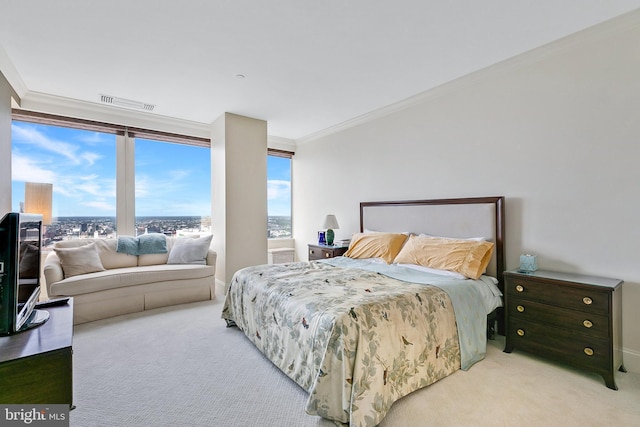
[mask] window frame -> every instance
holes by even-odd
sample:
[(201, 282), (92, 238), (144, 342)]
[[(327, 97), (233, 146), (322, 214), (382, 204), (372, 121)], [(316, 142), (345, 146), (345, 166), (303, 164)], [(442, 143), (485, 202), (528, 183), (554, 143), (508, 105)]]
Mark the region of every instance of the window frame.
[(148, 139), (159, 141), (211, 148), (211, 138), (206, 138), (141, 128), (64, 116), (12, 108), (12, 120), (36, 124), (99, 132), (116, 135), (116, 226), (117, 234), (124, 235), (135, 235), (135, 138)]
[[(290, 175), (291, 179), (290, 198), (291, 202), (290, 207), (291, 229), (291, 236), (287, 237), (268, 237), (268, 241), (272, 241), (280, 239), (293, 239), (293, 178), (292, 180), (293, 172), (293, 157), (295, 154), (295, 152), (280, 149), (268, 148), (267, 151), (267, 159), (269, 155), (270, 156), (285, 158), (288, 158), (290, 161)], [(268, 218), (268, 212), (267, 215)]]

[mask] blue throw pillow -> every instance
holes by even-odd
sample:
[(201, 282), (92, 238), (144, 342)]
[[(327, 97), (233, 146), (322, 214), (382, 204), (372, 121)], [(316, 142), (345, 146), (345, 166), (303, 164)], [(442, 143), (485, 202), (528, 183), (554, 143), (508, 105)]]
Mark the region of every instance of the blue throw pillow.
[(166, 235), (158, 233), (150, 233), (138, 236), (138, 255), (154, 254), (158, 254), (167, 253)]
[(130, 236), (118, 236), (117, 241), (117, 246), (116, 251), (119, 253), (124, 253), (129, 255), (138, 256), (138, 239), (134, 237)]

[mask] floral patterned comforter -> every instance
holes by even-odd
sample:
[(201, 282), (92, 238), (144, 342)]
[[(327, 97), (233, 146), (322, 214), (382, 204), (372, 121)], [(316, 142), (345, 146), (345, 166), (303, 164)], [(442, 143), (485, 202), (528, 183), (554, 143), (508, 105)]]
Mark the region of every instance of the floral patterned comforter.
[(237, 272), (230, 283), (223, 309), (222, 318), (238, 326), (257, 347), (279, 368), (308, 392), (307, 413), (354, 426), (375, 426), (383, 419), (395, 401), (460, 369), (461, 360), (457, 326), (451, 300), (446, 292), (435, 286), (401, 281), (373, 271), (333, 266), (322, 262), (301, 262), (297, 263), (248, 267)]

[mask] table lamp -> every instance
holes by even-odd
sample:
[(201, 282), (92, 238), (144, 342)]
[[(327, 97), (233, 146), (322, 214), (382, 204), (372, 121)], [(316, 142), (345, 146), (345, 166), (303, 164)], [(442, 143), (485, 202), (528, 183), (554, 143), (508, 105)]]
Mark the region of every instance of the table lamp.
[(331, 215), (326, 215), (323, 226), (326, 230), (326, 244), (330, 246), (333, 245), (334, 237), (335, 237), (333, 229), (340, 229), (335, 215), (329, 214)]

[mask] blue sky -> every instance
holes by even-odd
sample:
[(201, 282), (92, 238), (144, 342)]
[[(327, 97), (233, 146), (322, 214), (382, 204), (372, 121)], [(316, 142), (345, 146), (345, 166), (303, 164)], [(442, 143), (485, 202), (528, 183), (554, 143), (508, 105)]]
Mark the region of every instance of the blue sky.
[[(14, 121), (12, 127), (12, 209), (17, 212), (24, 197), (24, 182), (41, 182), (53, 184), (53, 216), (115, 216), (116, 192), (115, 173), (116, 135)], [(136, 216), (210, 216), (210, 165), (209, 150), (205, 148), (143, 140), (136, 140)], [(268, 214), (290, 216), (290, 160), (268, 156)]]

